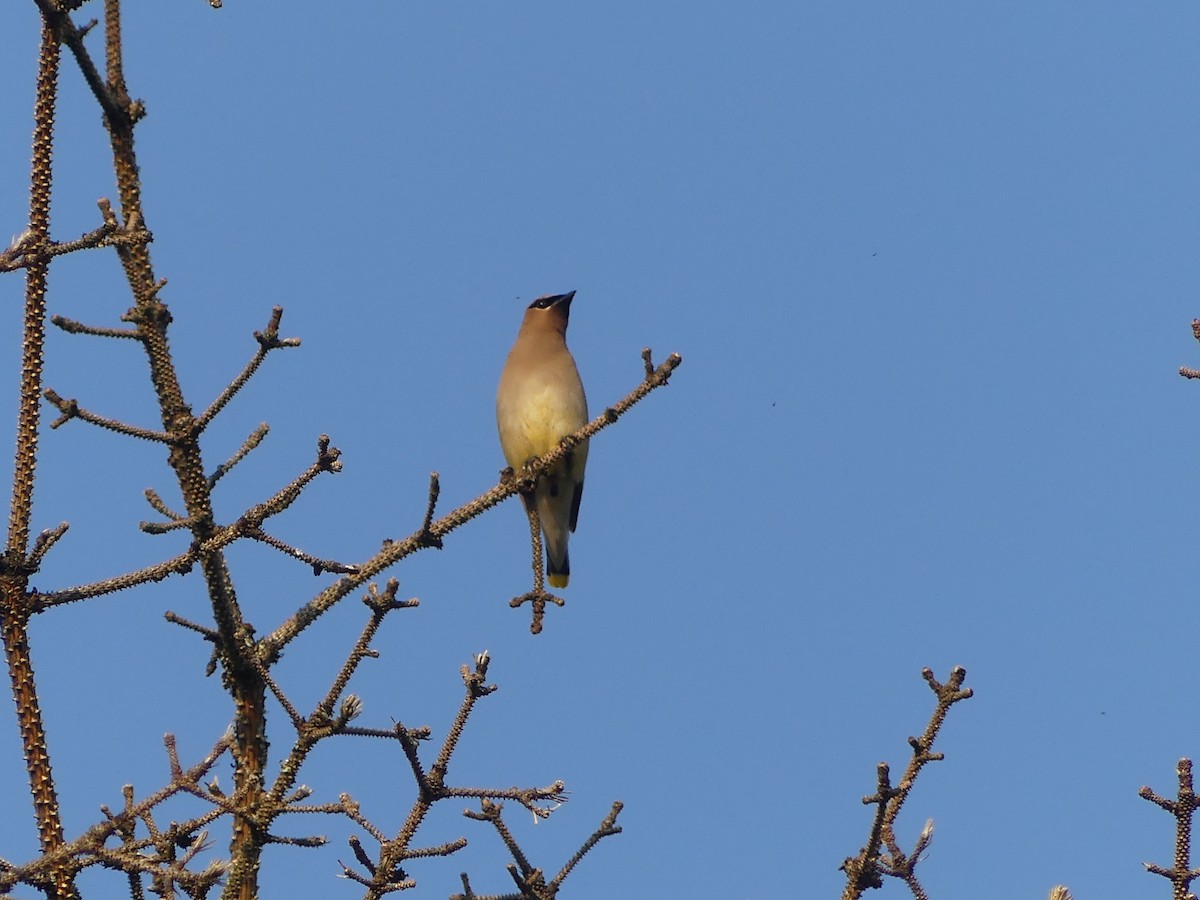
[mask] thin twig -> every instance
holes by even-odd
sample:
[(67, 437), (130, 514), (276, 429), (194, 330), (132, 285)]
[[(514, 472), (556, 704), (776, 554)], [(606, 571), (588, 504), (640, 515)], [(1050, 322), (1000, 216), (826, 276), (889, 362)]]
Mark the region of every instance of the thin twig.
[(94, 425), (128, 436), (160, 443), (170, 443), (172, 437), (164, 432), (147, 429), (98, 415), (80, 407), (74, 399), (65, 399), (52, 389), (46, 388), (43, 393), (46, 399), (59, 410), (60, 416), (50, 424), (51, 429), (56, 429), (72, 419), (77, 418)]
[(282, 348), (298, 347), (301, 339), (296, 338), (280, 339), (278, 334), (283, 310), (281, 306), (275, 306), (265, 330), (253, 334), (259, 345), (258, 350), (242, 370), (198, 418), (196, 424), (198, 430), (203, 430), (252, 377), (271, 350)]
[(244, 529), (244, 535), (249, 538), (258, 541), (279, 551), (292, 558), (302, 561), (311, 567), (314, 575), (319, 575), (325, 572), (340, 574), (348, 574), (356, 571), (356, 566), (332, 560), (320, 558), (307, 553), (281, 540), (270, 535), (258, 527)]
[(269, 425), (264, 422), (255, 428), (235, 453), (225, 462), (219, 465), (208, 478), (208, 486), (210, 491), (221, 478), (231, 470), (251, 452), (259, 446), (269, 432)]
[(68, 333), (104, 337), (141, 340), (141, 336), (135, 329), (89, 326), (60, 315), (53, 315), (50, 320), (55, 326)]
[(68, 603), (116, 592), (147, 583), (161, 581), (171, 575), (189, 573), (198, 559), (197, 548), (193, 547), (189, 551), (159, 563), (131, 572), (96, 582), (44, 593), (34, 592), (30, 596), (31, 611), (37, 613)]

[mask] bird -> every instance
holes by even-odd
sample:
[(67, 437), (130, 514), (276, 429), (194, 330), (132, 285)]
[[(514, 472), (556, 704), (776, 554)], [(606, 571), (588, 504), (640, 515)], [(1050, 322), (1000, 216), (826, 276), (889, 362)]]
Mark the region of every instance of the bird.
[[(500, 443), (506, 462), (516, 471), (532, 459), (556, 449), (563, 438), (581, 429), (588, 421), (586, 396), (578, 370), (565, 341), (570, 309), (576, 291), (539, 297), (526, 308), (520, 329), (503, 368), (497, 390), (496, 411)], [(564, 588), (569, 584), (570, 568), (567, 541), (576, 528), (583, 488), (588, 446), (586, 440), (577, 444), (563, 459), (537, 477), (532, 496), (522, 495), (528, 515), (536, 511), (545, 540), (547, 576), (552, 587)]]

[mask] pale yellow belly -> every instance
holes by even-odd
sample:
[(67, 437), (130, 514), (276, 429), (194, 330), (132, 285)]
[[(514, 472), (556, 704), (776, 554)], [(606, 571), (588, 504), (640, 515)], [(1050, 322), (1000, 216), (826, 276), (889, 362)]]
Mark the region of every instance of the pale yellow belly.
[(520, 468), (529, 458), (542, 455), (557, 447), (563, 437), (576, 431), (586, 423), (586, 410), (577, 403), (565, 402), (561, 392), (544, 389), (515, 398), (513, 403), (499, 405), (497, 411), (502, 447), (507, 463), (514, 468)]

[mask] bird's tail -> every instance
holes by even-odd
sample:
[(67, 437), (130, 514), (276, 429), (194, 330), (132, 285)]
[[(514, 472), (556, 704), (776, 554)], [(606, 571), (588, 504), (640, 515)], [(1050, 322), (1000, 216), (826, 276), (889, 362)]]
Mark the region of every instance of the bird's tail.
[(568, 586), (570, 573), (569, 556), (564, 546), (561, 560), (555, 560), (547, 548), (547, 574), (550, 585), (555, 588), (564, 588)]

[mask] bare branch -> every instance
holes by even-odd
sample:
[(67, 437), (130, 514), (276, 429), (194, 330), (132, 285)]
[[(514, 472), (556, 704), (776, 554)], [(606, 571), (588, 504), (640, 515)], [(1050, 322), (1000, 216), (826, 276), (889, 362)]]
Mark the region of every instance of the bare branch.
[(141, 336), (136, 330), (106, 327), (88, 326), (71, 319), (55, 314), (51, 319), (52, 324), (69, 333), (114, 338), (123, 338), (141, 340)]
[[(268, 500), (252, 507), (231, 525), (216, 529), (212, 537), (202, 543), (195, 544), (185, 553), (168, 560), (133, 572), (89, 584), (33, 595), (33, 612), (40, 612), (51, 607), (121, 590), (151, 581), (159, 581), (173, 574), (185, 574), (199, 560), (220, 550), (260, 527), (264, 520), (283, 511), (298, 497), (304, 486), (323, 472), (335, 472), (340, 470), (339, 451), (330, 447), (328, 437), (323, 435), (318, 442), (318, 457), (316, 462)], [(158, 531), (170, 530), (172, 526), (157, 526)], [(154, 531), (156, 527), (148, 524), (145, 530)]]
[(61, 12), (54, 0), (35, 0), (44, 18), (50, 25), (72, 52), (89, 87), (99, 103), (106, 117), (111, 121), (130, 118), (130, 110), (126, 105), (121, 104), (109, 89), (96, 67), (83, 43), (83, 37), (97, 23), (93, 22), (84, 28), (77, 28), (66, 13)]
[[(33, 567), (28, 554), (34, 485), (37, 466), (45, 335), (46, 292), (50, 258), (48, 253), (53, 172), (53, 144), (60, 57), (59, 37), (50, 23), (42, 21), (34, 107), (34, 124), (29, 201), (29, 229), (18, 243), (22, 252), (35, 254), (26, 266), (16, 440), (4, 565), (0, 570), (0, 628), (43, 860), (61, 851), (65, 837), (29, 648), (27, 625), (30, 613), (28, 583)], [(78, 896), (75, 886), (76, 869), (66, 858), (57, 858), (43, 870), (42, 884), (59, 900), (72, 900)], [(56, 538), (40, 540), (33, 555), (40, 558)], [(19, 871), (18, 867), (0, 874), (0, 883)]]
[(338, 574), (349, 574), (357, 570), (354, 565), (342, 563), (332, 560), (318, 558), (268, 534), (259, 527), (251, 527), (244, 530), (245, 536), (265, 544), (283, 553), (288, 556), (299, 560), (312, 567), (314, 575), (318, 576), (324, 572), (330, 572)]
[(80, 407), (74, 399), (64, 399), (55, 390), (47, 388), (42, 395), (60, 411), (60, 417), (51, 423), (50, 428), (56, 429), (72, 419), (77, 418), (89, 423), (124, 435), (160, 443), (170, 443), (171, 436), (163, 432), (143, 428), (100, 416)]
[(924, 893), (915, 874), (915, 866), (932, 835), (932, 823), (928, 824), (912, 854), (903, 853), (895, 837), (894, 823), (904, 803), (915, 785), (918, 776), (926, 764), (943, 759), (942, 754), (932, 752), (932, 746), (951, 706), (972, 696), (973, 692), (962, 687), (966, 674), (964, 667), (954, 667), (946, 684), (939, 683), (927, 667), (921, 674), (937, 697), (937, 703), (923, 734), (918, 738), (908, 738), (913, 754), (897, 787), (891, 786), (888, 765), (881, 762), (877, 768), (877, 792), (863, 799), (863, 803), (876, 807), (868, 842), (855, 857), (846, 858), (841, 867), (848, 877), (842, 896), (843, 900), (856, 900), (865, 890), (882, 887), (882, 874), (898, 877), (905, 881), (917, 900), (924, 900)]
[[(76, 840), (60, 845), (25, 865), (12, 865), (0, 871), (0, 892), (5, 892), (20, 883), (35, 884), (42, 883), (55, 872), (68, 868), (74, 871), (97, 864), (110, 865), (128, 872), (137, 872), (184, 881), (201, 878), (202, 874), (186, 872), (181, 866), (195, 855), (186, 853), (182, 860), (172, 863), (156, 853), (142, 854), (163, 837), (155, 828), (149, 838), (135, 839), (135, 824), (138, 820), (153, 826), (152, 811), (172, 796), (185, 793), (211, 801), (218, 799), (198, 787), (200, 779), (206, 775), (230, 747), (230, 736), (223, 737), (201, 761), (186, 771), (181, 768), (174, 750), (174, 737), (168, 734), (164, 739), (171, 769), (171, 782), (138, 802), (134, 802), (132, 786), (127, 785), (124, 791), (125, 803), (121, 813), (114, 814), (104, 807), (105, 819), (89, 828)], [(216, 809), (173, 827), (172, 841), (186, 834), (195, 834), (219, 816), (228, 814), (228, 810)], [(112, 836), (121, 837), (122, 847), (115, 850), (104, 847)]]
[(574, 434), (565, 439), (560, 446), (522, 469), (522, 478), (502, 478), (497, 486), (402, 540), (387, 543), (375, 556), (358, 565), (356, 572), (342, 578), (318, 594), (263, 640), (264, 652), (276, 653), (337, 603), (395, 563), (430, 545), (430, 535), (439, 539), (521, 490), (522, 479), (532, 479), (555, 464), (580, 441), (591, 437), (613, 424), (625, 412), (655, 389), (667, 384), (671, 375), (681, 362), (679, 354), (672, 354), (629, 394)]
[(1173, 897), (1182, 898), (1193, 896), (1190, 889), (1193, 881), (1200, 877), (1200, 869), (1192, 868), (1190, 862), (1190, 841), (1193, 822), (1196, 810), (1200, 805), (1194, 786), (1191, 759), (1181, 758), (1177, 766), (1177, 793), (1174, 801), (1157, 794), (1145, 786), (1139, 790), (1139, 796), (1153, 803), (1174, 816), (1176, 821), (1176, 834), (1173, 865), (1170, 869), (1151, 863), (1143, 863), (1148, 872), (1162, 876), (1173, 884)]
[(185, 574), (191, 571), (198, 558), (197, 548), (193, 547), (189, 551), (162, 562), (128, 573), (88, 584), (45, 593), (33, 592), (30, 599), (32, 612), (42, 612), (53, 607), (93, 597), (116, 592), (151, 582), (157, 582), (175, 574)]
[(616, 825), (616, 821), (623, 808), (623, 803), (615, 800), (610, 811), (597, 829), (563, 867), (551, 883), (556, 886), (560, 886), (573, 869), (594, 846), (603, 838), (616, 835), (622, 833), (622, 828)]
[[(0, 254), (0, 273), (10, 272), (29, 267), (36, 261), (45, 261), (77, 251), (102, 247), (129, 245), (135, 243), (146, 243), (152, 240), (152, 235), (144, 229), (135, 231), (122, 230), (114, 224), (106, 223), (74, 240), (61, 242), (49, 241), (40, 249), (29, 238), (29, 231), (22, 235)], [(53, 316), (51, 322), (67, 332), (113, 337), (138, 337), (134, 332), (91, 328), (59, 316)]]
[(437, 472), (431, 473), (426, 513), (422, 526), (422, 533), (425, 537), (426, 545), (434, 548), (441, 549), (443, 545), (441, 538), (433, 534), (431, 529), (437, 501), (440, 494), (440, 479)]
[(165, 517), (174, 521), (181, 521), (185, 518), (167, 506), (160, 496), (152, 488), (147, 488), (144, 493), (145, 498), (151, 507)]
[(43, 530), (35, 541), (28, 558), (29, 567), (36, 569), (44, 557), (59, 539), (65, 534), (69, 527), (68, 523), (64, 522), (53, 529)]
[(254, 332), (254, 336), (259, 344), (259, 349), (243, 369), (212, 403), (209, 407), (197, 420), (197, 430), (203, 430), (224, 407), (251, 378), (271, 350), (299, 346), (301, 341), (297, 338), (279, 339), (278, 331), (283, 311), (283, 307), (275, 306), (266, 328), (261, 332)]
[(214, 487), (219, 480), (233, 468), (253, 450), (257, 448), (269, 433), (269, 425), (264, 422), (259, 425), (246, 439), (241, 446), (230, 459), (218, 466), (208, 478), (208, 486), (210, 490)]

